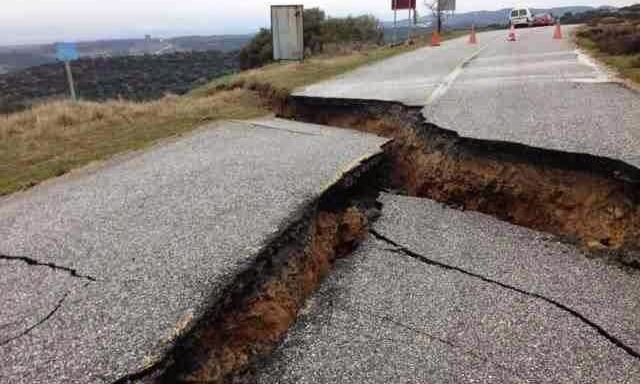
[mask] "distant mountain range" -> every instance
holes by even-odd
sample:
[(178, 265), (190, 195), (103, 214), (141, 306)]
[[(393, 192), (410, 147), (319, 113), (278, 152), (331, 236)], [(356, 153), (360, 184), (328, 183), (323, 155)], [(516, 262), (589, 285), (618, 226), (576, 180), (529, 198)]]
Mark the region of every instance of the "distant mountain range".
[[(495, 11), (482, 11), (462, 13), (456, 13), (444, 19), (444, 27), (454, 29), (469, 28), (472, 24), (480, 28), (495, 25), (503, 25), (508, 23), (510, 9), (505, 8)], [(586, 6), (569, 6), (567, 7), (560, 7), (545, 9), (532, 9), (534, 14), (541, 13), (550, 13), (557, 17), (561, 17), (565, 14), (570, 12), (574, 14), (596, 9), (597, 8)], [(435, 17), (430, 14), (418, 18), (418, 25), (424, 27), (431, 27), (435, 22)], [(408, 27), (408, 19), (398, 21), (398, 27)], [(393, 28), (393, 22), (384, 22), (383, 25), (385, 29)]]
[[(77, 44), (78, 50), (81, 57), (105, 57), (136, 56), (148, 54), (154, 55), (193, 51), (198, 52), (215, 50), (223, 52), (228, 52), (239, 50), (251, 39), (253, 35), (222, 35), (218, 36), (186, 36), (163, 39), (148, 36), (140, 39), (121, 39), (81, 42)], [(7, 73), (39, 65), (51, 63), (56, 61), (54, 44), (42, 44), (4, 47), (0, 46), (0, 74)]]

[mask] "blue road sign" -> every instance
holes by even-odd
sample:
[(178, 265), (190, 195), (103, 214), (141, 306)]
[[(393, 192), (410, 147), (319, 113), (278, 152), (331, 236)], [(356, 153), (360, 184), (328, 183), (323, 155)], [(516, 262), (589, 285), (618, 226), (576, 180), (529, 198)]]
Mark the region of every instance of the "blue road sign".
[(57, 43), (56, 46), (56, 56), (59, 60), (67, 62), (78, 59), (78, 55), (76, 45), (75, 43)]

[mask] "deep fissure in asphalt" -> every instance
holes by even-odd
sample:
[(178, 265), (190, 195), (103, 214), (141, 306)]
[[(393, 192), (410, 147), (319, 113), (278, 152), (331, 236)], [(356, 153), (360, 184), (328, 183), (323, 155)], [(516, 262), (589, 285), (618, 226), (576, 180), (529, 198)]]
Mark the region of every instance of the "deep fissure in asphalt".
[[(586, 155), (544, 150), (517, 144), (466, 139), (452, 132), (425, 122), (419, 109), (392, 102), (291, 97), (285, 101), (278, 97), (266, 95), (280, 116), (302, 121), (354, 129), (395, 138), (385, 149), (385, 156), (373, 159), (346, 176), (316, 203), (295, 214), (291, 224), (272, 240), (253, 265), (238, 277), (219, 302), (212, 302), (209, 310), (175, 345), (167, 356), (154, 366), (122, 378), (115, 383), (136, 381), (169, 383), (178, 382), (249, 382), (257, 363), (275, 349), (297, 317), (306, 300), (329, 272), (337, 258), (349, 255), (370, 231), (368, 224), (377, 217), (380, 207), (377, 198), (380, 191), (387, 190), (435, 200), (457, 208), (483, 212), (516, 224), (551, 233), (629, 266), (640, 267), (640, 198), (637, 187), (640, 180), (640, 171), (620, 161)], [(433, 261), (391, 241), (387, 241), (398, 252), (438, 267), (456, 271), (515, 292), (542, 300), (572, 315), (635, 358), (640, 358), (637, 352), (575, 310), (549, 298), (508, 285), (462, 269)]]
[(379, 176), (387, 159), (386, 155), (379, 155), (366, 161), (345, 175), (318, 200), (294, 214), (290, 224), (271, 240), (252, 265), (238, 277), (217, 302), (211, 302), (209, 309), (190, 330), (176, 341), (170, 352), (159, 362), (153, 366), (118, 379), (114, 383), (144, 382), (175, 383), (205, 382), (212, 383), (237, 382), (239, 377), (250, 377), (254, 364), (273, 350), (296, 319), (306, 300), (330, 271), (335, 261), (350, 254), (367, 236), (369, 224), (380, 214), (377, 199), (383, 181)]
[(640, 353), (636, 351), (600, 326), (577, 311), (555, 300), (534, 292), (527, 291), (516, 287), (461, 268), (431, 259), (426, 256), (416, 252), (407, 247), (400, 244), (388, 237), (370, 228), (370, 233), (376, 238), (397, 248), (391, 251), (403, 254), (423, 263), (441, 268), (446, 270), (455, 271), (514, 292), (538, 299), (548, 303), (571, 315), (593, 329), (610, 342), (623, 350), (628, 354), (636, 359), (640, 359)]
[(442, 128), (427, 122), (418, 107), (411, 107), (395, 102), (291, 96), (284, 107), (279, 109), (280, 116), (306, 122), (349, 128), (395, 138), (386, 148), (390, 158), (389, 186), (395, 191), (412, 196), (428, 198), (460, 209), (478, 211), (518, 225), (553, 234), (565, 241), (576, 243), (591, 253), (628, 266), (640, 268), (640, 170), (621, 161), (585, 154), (569, 153), (526, 146), (521, 144), (464, 138), (453, 131)]

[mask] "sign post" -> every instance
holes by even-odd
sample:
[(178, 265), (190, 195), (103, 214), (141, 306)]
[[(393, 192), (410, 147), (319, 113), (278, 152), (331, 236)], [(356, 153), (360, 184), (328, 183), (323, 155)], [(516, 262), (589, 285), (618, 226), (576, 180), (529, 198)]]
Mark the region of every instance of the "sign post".
[(415, 13), (416, 5), (416, 0), (392, 0), (392, 9), (394, 12), (394, 24), (393, 41), (394, 45), (397, 41), (397, 10), (409, 10), (409, 26), (408, 24), (409, 34), (408, 39), (411, 39), (412, 20), (411, 19), (412, 9)]
[(70, 93), (72, 101), (76, 102), (77, 101), (77, 97), (76, 95), (72, 72), (71, 69), (69, 61), (65, 61), (65, 68), (67, 76)]
[(70, 62), (78, 59), (78, 55), (75, 43), (57, 43), (56, 46), (56, 55), (59, 60), (64, 62), (66, 75), (68, 81), (69, 89), (72, 101), (77, 102), (77, 97), (71, 69)]
[(395, 45), (397, 41), (397, 0), (392, 0), (392, 8), (394, 12), (394, 16), (393, 33), (393, 45)]
[(451, 11), (449, 12), (454, 12), (456, 9), (456, 0), (439, 0), (437, 5), (438, 5), (437, 11), (438, 33), (441, 33), (442, 23), (442, 12)]
[(408, 42), (411, 42), (412, 40), (412, 10), (410, 7), (409, 11), (408, 26)]

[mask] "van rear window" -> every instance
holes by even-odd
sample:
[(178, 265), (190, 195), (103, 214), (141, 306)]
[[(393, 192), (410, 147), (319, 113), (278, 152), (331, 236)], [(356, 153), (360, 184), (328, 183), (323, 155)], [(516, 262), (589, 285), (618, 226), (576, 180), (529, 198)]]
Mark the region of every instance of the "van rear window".
[(517, 10), (513, 10), (511, 14), (511, 16), (516, 17), (518, 16), (518, 12)]
[(523, 9), (519, 10), (519, 15), (521, 16), (525, 16), (527, 15), (527, 11), (528, 10)]

